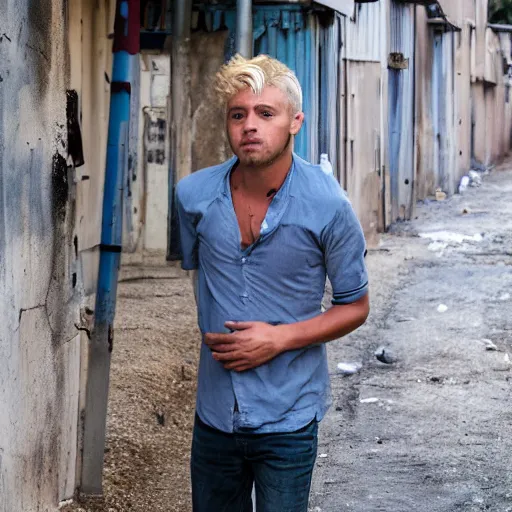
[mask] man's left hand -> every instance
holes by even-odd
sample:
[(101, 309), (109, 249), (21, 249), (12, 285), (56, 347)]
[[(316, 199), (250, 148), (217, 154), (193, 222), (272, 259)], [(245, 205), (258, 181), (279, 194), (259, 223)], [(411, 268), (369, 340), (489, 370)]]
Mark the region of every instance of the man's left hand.
[(214, 359), (224, 364), (225, 369), (240, 372), (257, 367), (273, 359), (283, 351), (280, 345), (277, 327), (263, 322), (226, 322), (224, 326), (234, 332), (228, 334), (212, 333), (206, 333), (204, 340), (212, 351)]

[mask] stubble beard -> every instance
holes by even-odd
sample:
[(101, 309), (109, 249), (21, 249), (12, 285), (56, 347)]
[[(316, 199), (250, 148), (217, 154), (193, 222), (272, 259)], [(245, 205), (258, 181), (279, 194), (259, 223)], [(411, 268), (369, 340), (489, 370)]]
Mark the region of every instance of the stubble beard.
[[(270, 166), (282, 156), (287, 150), (290, 146), (292, 142), (292, 135), (288, 134), (287, 140), (283, 147), (275, 151), (269, 156), (258, 157), (258, 155), (254, 155), (248, 154), (242, 158), (238, 155), (236, 155), (243, 166), (254, 169), (260, 169), (265, 168)], [(232, 144), (228, 134), (228, 140), (233, 151), (234, 152)]]

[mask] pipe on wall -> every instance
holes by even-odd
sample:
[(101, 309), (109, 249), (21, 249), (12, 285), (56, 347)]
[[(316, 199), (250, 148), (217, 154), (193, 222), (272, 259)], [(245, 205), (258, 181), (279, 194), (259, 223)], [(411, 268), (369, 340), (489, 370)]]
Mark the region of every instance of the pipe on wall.
[(252, 0), (237, 0), (236, 40), (236, 51), (244, 57), (247, 58), (252, 58), (253, 54), (253, 31), (252, 8)]
[(191, 112), (190, 81), (191, 77), (190, 64), (190, 47), (192, 4), (192, 0), (174, 0), (174, 10), (172, 42), (171, 75), (171, 112), (170, 135), (171, 147), (168, 186), (168, 237), (167, 260), (172, 261), (181, 259), (181, 252), (174, 197), (176, 184), (185, 176), (191, 173)]
[(113, 328), (116, 305), (116, 296), (122, 246), (123, 210), (122, 206), (125, 170), (128, 159), (128, 146), (132, 69), (132, 55), (139, 53), (140, 11), (140, 0), (117, 0), (114, 33), (112, 78), (103, 205), (100, 257), (94, 319), (94, 328), (89, 341), (83, 443), (83, 454), (80, 490), (83, 494), (101, 495), (105, 442), (110, 364), (111, 354), (113, 347)]

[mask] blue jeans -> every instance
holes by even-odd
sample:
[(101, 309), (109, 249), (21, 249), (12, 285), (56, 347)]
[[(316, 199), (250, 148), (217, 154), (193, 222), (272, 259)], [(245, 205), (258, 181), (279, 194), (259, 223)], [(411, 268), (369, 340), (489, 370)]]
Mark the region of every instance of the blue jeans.
[(191, 465), (193, 512), (252, 512), (251, 490), (255, 483), (257, 512), (307, 512), (312, 473), (317, 452), (317, 437), (318, 425), (316, 420), (298, 431), (289, 433), (255, 434), (225, 433), (207, 426), (196, 416), (193, 435)]

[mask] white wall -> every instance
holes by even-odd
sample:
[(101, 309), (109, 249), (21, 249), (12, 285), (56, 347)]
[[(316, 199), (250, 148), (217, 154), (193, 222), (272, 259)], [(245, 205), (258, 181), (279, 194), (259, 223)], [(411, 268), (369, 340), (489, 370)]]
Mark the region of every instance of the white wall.
[[(170, 83), (170, 54), (145, 52), (140, 57), (140, 97), (139, 102), (137, 167), (136, 180), (132, 182), (131, 196), (128, 210), (131, 217), (125, 224), (125, 232), (123, 242), (124, 253), (136, 253), (139, 255), (156, 252), (164, 257), (167, 247), (167, 225), (169, 198), (168, 185), (169, 161), (169, 131), (168, 122)], [(139, 261), (125, 254), (123, 260), (125, 262)]]

